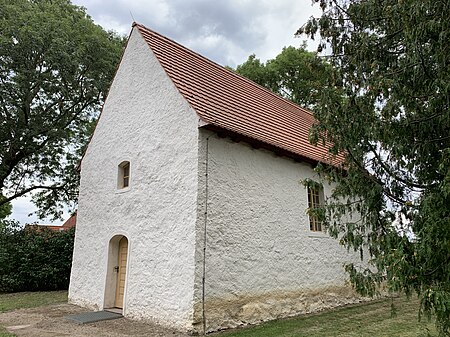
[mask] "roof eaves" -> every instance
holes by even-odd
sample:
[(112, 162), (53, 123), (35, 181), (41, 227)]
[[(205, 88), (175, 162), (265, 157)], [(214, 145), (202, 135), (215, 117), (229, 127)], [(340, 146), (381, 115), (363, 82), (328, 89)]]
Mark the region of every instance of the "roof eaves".
[(303, 162), (309, 164), (314, 167), (320, 163), (321, 164), (327, 166), (339, 167), (339, 165), (330, 161), (314, 159), (310, 157), (302, 155), (285, 148), (281, 146), (271, 144), (254, 138), (232, 130), (218, 126), (214, 124), (209, 123), (202, 126), (199, 126), (199, 128), (211, 131), (215, 133), (221, 137), (228, 137), (232, 140), (237, 142), (241, 141), (249, 144), (256, 149), (262, 148), (274, 153), (275, 155), (279, 156), (283, 156), (294, 160), (299, 162)]

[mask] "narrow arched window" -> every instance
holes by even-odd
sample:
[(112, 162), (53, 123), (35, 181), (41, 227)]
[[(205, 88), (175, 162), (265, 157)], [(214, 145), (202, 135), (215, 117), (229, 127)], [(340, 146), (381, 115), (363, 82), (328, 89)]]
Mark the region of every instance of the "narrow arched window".
[(118, 188), (120, 189), (124, 188), (129, 187), (130, 177), (130, 162), (128, 161), (124, 161), (118, 165)]

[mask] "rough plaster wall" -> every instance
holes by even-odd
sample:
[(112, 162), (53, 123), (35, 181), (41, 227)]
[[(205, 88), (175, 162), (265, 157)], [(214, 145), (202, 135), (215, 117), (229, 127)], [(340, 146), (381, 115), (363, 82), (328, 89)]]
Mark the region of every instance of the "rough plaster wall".
[[(138, 32), (133, 30), (127, 48), (112, 86), (94, 135), (82, 162), (81, 171), (81, 183), (73, 265), (69, 293), (70, 302), (99, 310), (103, 307), (109, 240), (116, 234), (126, 235), (129, 241), (129, 249), (124, 307), (125, 316), (137, 318), (147, 318), (183, 329), (189, 329), (192, 319), (194, 276), (194, 250), (197, 192), (197, 145), (198, 139), (197, 116), (178, 92)], [(130, 188), (117, 190), (118, 164), (125, 160), (130, 161)]]
[[(208, 200), (207, 224), (205, 309), (208, 329), (213, 330), (319, 310), (360, 300), (346, 284), (346, 275), (343, 269), (344, 261), (359, 261), (359, 256), (350, 254), (333, 239), (322, 233), (310, 232), (308, 217), (305, 211), (308, 206), (306, 190), (299, 180), (306, 178), (319, 179), (309, 165), (278, 156), (266, 150), (257, 150), (244, 143), (237, 143), (225, 138), (220, 138), (207, 131), (200, 131), (199, 178), (199, 219), (197, 223), (197, 231), (204, 234), (205, 193), (200, 190), (205, 180), (206, 146), (206, 137), (208, 137)], [(200, 332), (202, 315), (201, 294), (202, 265), (197, 262), (194, 323)], [(197, 234), (197, 248), (196, 260), (201, 259), (202, 235)], [(330, 186), (324, 184), (325, 196), (330, 194)]]

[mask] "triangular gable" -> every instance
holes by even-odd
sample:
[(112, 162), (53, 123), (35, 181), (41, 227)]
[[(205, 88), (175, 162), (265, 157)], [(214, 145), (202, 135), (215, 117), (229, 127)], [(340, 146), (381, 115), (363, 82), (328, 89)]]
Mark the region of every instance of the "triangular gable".
[[(310, 144), (308, 138), (309, 130), (315, 121), (312, 113), (247, 79), (223, 67), (140, 24), (134, 23), (133, 27), (137, 28), (176, 87), (196, 112), (205, 126), (229, 131), (246, 139), (251, 139), (263, 144), (267, 144), (271, 149), (278, 149), (284, 154), (302, 158), (309, 161), (330, 163), (330, 155), (325, 146), (314, 146)], [(340, 162), (342, 158), (336, 158), (333, 162)]]

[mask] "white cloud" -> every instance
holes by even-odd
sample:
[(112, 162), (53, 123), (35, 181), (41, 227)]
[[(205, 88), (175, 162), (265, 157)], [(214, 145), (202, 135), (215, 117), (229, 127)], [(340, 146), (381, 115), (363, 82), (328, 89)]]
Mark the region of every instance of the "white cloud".
[(97, 17), (96, 22), (97, 24), (101, 26), (106, 30), (111, 31), (111, 30), (116, 32), (120, 34), (121, 35), (126, 35), (129, 33), (130, 27), (128, 24), (123, 24), (115, 18), (109, 15), (105, 14), (105, 15), (102, 14)]

